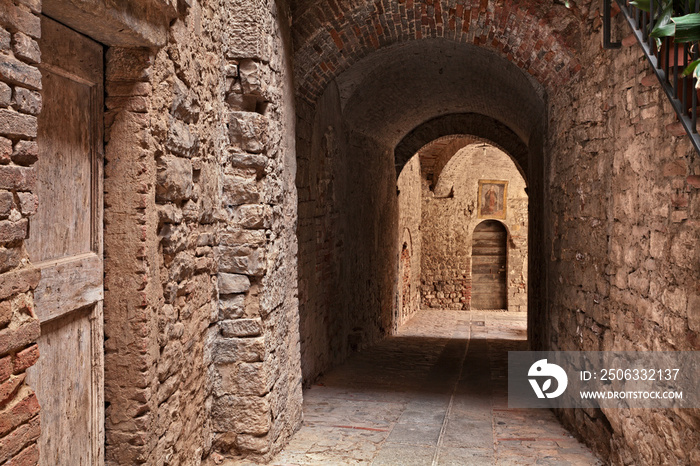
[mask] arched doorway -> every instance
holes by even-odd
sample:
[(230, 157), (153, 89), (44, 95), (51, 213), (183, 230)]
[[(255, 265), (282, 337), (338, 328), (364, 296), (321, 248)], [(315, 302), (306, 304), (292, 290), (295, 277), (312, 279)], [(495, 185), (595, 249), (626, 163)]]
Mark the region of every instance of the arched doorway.
[(472, 242), (472, 286), (471, 309), (507, 309), (507, 286), (506, 281), (507, 259), (507, 232), (505, 228), (500, 222), (493, 220), (487, 220), (477, 225), (474, 231)]

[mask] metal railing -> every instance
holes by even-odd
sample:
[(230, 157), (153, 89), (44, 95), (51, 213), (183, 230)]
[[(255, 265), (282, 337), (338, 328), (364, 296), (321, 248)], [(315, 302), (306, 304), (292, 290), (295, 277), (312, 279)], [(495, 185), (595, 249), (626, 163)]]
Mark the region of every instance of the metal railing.
[[(642, 48), (653, 70), (675, 111), (681, 124), (690, 138), (696, 150), (700, 153), (700, 136), (697, 131), (698, 105), (698, 92), (695, 87), (696, 80), (692, 75), (683, 77), (682, 73), (690, 63), (700, 57), (699, 46), (697, 42), (679, 44), (674, 42), (672, 38), (668, 37), (661, 39), (661, 47), (657, 47), (657, 40), (649, 34), (655, 28), (655, 21), (662, 7), (662, 0), (650, 0), (650, 12), (645, 12), (634, 6), (630, 5), (628, 0), (615, 0), (620, 9), (621, 13), (630, 25), (638, 43)], [(612, 15), (611, 0), (604, 0), (604, 49), (616, 49), (621, 47), (620, 42), (611, 43), (611, 19)], [(685, 12), (700, 12), (700, 0), (685, 0)]]

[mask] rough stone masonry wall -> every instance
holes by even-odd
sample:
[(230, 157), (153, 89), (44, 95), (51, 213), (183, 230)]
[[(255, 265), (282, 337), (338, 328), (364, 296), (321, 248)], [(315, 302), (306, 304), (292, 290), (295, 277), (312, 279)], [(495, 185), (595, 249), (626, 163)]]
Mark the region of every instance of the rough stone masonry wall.
[(421, 159), (415, 155), (403, 168), (397, 181), (398, 197), (399, 223), (398, 228), (399, 240), (397, 244), (399, 257), (398, 286), (394, 308), (392, 331), (397, 331), (400, 326), (411, 318), (420, 308), (421, 242), (422, 177), (421, 168)]
[[(550, 305), (547, 325), (551, 327), (551, 348), (561, 350), (692, 351), (700, 350), (700, 250), (696, 243), (700, 234), (700, 160), (686, 137), (672, 137), (664, 126), (675, 121), (675, 114), (659, 86), (645, 87), (640, 80), (651, 71), (638, 46), (615, 51), (602, 50), (598, 4), (594, 5), (583, 41), (581, 63), (589, 63), (578, 80), (550, 97), (547, 181), (547, 221), (549, 269), (548, 296)], [(584, 410), (560, 411), (561, 418), (615, 464), (697, 464), (700, 460), (700, 418), (696, 410)]]
[(218, 263), (218, 327), (209, 335), (212, 340), (212, 427), (214, 434), (215, 461), (222, 456), (268, 459), (284, 445), (301, 423), (301, 380), (296, 260), (297, 242), (295, 231), (297, 207), (295, 183), (296, 165), (294, 146), (294, 96), (291, 78), (291, 44), (286, 29), (289, 15), (284, 4), (269, 0), (250, 1), (233, 0), (226, 7), (225, 24), (229, 25), (226, 55), (226, 95), (228, 132), (222, 157), (221, 200), (222, 216), (216, 239), (215, 255)]
[(302, 370), (305, 383), (310, 383), (325, 370), (342, 362), (350, 351), (358, 350), (375, 341), (392, 329), (392, 308), (395, 303), (396, 278), (398, 271), (398, 209), (395, 171), (391, 151), (380, 143), (352, 130), (353, 126), (341, 107), (337, 86), (332, 82), (314, 107), (297, 99), (297, 150), (299, 169), (297, 179), (299, 198), (299, 302)]
[(170, 25), (168, 43), (159, 50), (110, 47), (106, 54), (105, 223), (105, 360), (106, 439), (105, 458), (107, 464), (197, 464), (209, 452), (207, 396), (211, 390), (205, 353), (207, 329), (217, 321), (216, 284), (216, 264), (213, 249), (218, 218), (219, 170), (224, 118), (221, 37), (223, 26), (219, 20), (221, 3), (209, 3), (206, 8), (195, 3)]
[(32, 464), (38, 460), (37, 439), (40, 431), (38, 400), (32, 389), (24, 382), (26, 369), (35, 363), (39, 355), (36, 341), (40, 333), (40, 326), (33, 309), (33, 293), (41, 274), (30, 265), (23, 243), (28, 235), (28, 220), (37, 209), (37, 198), (33, 192), (37, 178), (32, 166), (37, 159), (37, 147), (35, 141), (37, 130), (37, 116), (41, 109), (41, 76), (37, 66), (41, 58), (36, 40), (40, 37), (39, 2), (30, 0), (15, 2), (4, 0), (0, 2), (0, 465), (13, 458), (16, 464)]
[(423, 183), (421, 238), (422, 243), (421, 288), (421, 306), (426, 307), (453, 309), (470, 309), (471, 289), (471, 255), (473, 230), (484, 220), (477, 217), (478, 183), (480, 179), (493, 180), (508, 180), (506, 219), (502, 221), (509, 234), (507, 246), (507, 293), (508, 311), (527, 311), (527, 259), (528, 203), (524, 180), (510, 157), (496, 147), (479, 143), (466, 146), (457, 152), (444, 167), (434, 191), (429, 190), (427, 181)]

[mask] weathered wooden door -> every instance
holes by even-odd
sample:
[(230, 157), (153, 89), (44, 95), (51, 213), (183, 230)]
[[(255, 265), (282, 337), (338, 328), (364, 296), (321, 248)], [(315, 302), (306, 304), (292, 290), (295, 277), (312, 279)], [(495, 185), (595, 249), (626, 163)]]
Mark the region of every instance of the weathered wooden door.
[(472, 286), (471, 309), (507, 309), (507, 303), (506, 264), (507, 260), (507, 232), (500, 222), (492, 220), (488, 220), (478, 224), (473, 233), (472, 254)]
[(36, 391), (41, 407), (41, 436), (39, 441), (41, 465), (93, 466), (103, 463), (103, 314), (102, 205), (103, 51), (101, 45), (49, 19), (43, 17), (40, 46), (42, 57), (43, 108), (38, 121), (39, 160), (36, 164), (39, 209), (32, 221), (27, 248), (32, 262), (41, 268), (42, 277), (35, 294), (36, 312), (41, 322), (40, 355), (38, 363), (29, 370), (28, 382)]

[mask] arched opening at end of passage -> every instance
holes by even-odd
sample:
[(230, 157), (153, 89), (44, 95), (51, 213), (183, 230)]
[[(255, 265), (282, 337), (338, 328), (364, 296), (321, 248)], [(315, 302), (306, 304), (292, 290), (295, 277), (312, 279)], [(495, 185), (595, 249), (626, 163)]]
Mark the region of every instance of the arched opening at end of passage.
[(475, 113), (461, 113), (440, 116), (429, 120), (417, 126), (404, 136), (394, 149), (394, 160), (398, 179), (409, 162), (416, 154), (420, 154), (421, 173), (430, 183), (431, 191), (435, 188), (440, 175), (456, 153), (470, 145), (493, 146), (510, 157), (522, 178), (527, 181), (527, 173), (529, 165), (529, 147), (515, 132), (495, 118)]

